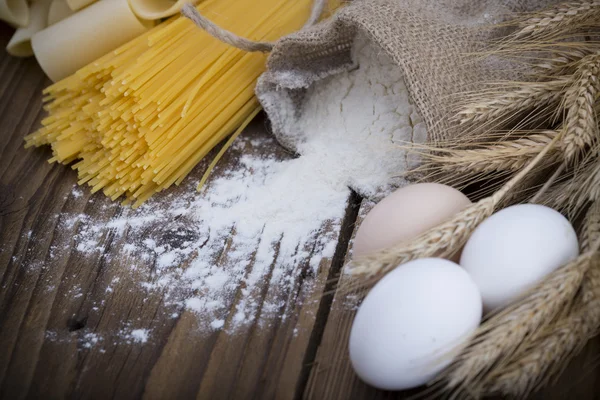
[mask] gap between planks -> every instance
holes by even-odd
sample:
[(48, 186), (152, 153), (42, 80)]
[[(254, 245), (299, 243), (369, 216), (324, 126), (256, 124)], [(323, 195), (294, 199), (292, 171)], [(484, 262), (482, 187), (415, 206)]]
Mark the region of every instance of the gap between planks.
[(337, 280), (347, 259), (348, 252), (355, 227), (358, 218), (358, 214), (362, 200), (358, 194), (352, 191), (340, 230), (339, 239), (335, 250), (327, 280), (319, 306), (316, 317), (313, 329), (305, 355), (304, 360), (305, 369), (300, 378), (297, 392), (295, 397), (298, 399), (303, 398), (316, 357), (319, 346), (321, 342), (334, 298)]

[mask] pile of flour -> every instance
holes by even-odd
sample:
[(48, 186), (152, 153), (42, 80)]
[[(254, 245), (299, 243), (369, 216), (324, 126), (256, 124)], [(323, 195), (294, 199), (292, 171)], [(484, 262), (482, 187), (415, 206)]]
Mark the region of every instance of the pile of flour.
[[(183, 195), (168, 195), (148, 202), (138, 209), (122, 209), (117, 216), (101, 223), (83, 214), (61, 216), (66, 228), (76, 229), (75, 246), (80, 253), (95, 256), (104, 250), (102, 240), (109, 231), (123, 243), (119, 251), (128, 256), (130, 270), (142, 290), (166, 292), (166, 305), (195, 311), (206, 330), (225, 329), (234, 330), (239, 326), (259, 319), (285, 318), (296, 300), (291, 294), (298, 285), (311, 284), (300, 280), (300, 274), (308, 268), (314, 272), (323, 258), (331, 258), (335, 250), (337, 235), (350, 193), (350, 187), (367, 196), (381, 196), (404, 182), (400, 175), (411, 161), (401, 147), (412, 141), (422, 142), (426, 135), (424, 125), (409, 99), (406, 87), (398, 70), (383, 52), (359, 38), (355, 47), (356, 68), (327, 79), (308, 91), (303, 115), (298, 122), (305, 135), (301, 138), (296, 158), (284, 160), (259, 152), (243, 155), (235, 167), (218, 171), (200, 193), (193, 191), (191, 183)], [(272, 138), (242, 137), (234, 143), (233, 151), (240, 151), (249, 144), (257, 150)], [(261, 286), (266, 284), (277, 289), (286, 296), (275, 296), (262, 302)]]

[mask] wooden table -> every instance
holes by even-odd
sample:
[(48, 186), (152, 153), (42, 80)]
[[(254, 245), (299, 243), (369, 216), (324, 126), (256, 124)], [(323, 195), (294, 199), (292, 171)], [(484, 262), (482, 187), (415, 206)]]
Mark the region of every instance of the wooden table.
[[(345, 217), (311, 239), (317, 242), (320, 235), (333, 235), (338, 243), (333, 258), (321, 260), (316, 274), (304, 273), (292, 293), (281, 293), (265, 284), (259, 288), (261, 299), (279, 297), (287, 302), (291, 314), (284, 320), (272, 318), (266, 323), (255, 323), (233, 333), (223, 330), (199, 335), (197, 316), (184, 309), (174, 315), (161, 312), (165, 293), (136, 291), (123, 267), (124, 260), (116, 238), (108, 234), (103, 240), (103, 252), (95, 257), (85, 257), (71, 248), (74, 231), (60, 226), (58, 216), (65, 213), (82, 213), (93, 218), (108, 218), (122, 211), (101, 194), (91, 195), (86, 187), (75, 193), (76, 173), (66, 167), (47, 163), (51, 151), (46, 148), (24, 150), (22, 137), (37, 128), (42, 117), (41, 91), (49, 83), (34, 60), (12, 58), (2, 51), (0, 59), (0, 399), (114, 398), (179, 399), (295, 398), (330, 399), (404, 398), (406, 394), (376, 391), (360, 382), (350, 369), (346, 346), (353, 313), (344, 303), (346, 299), (334, 291), (331, 281), (342, 270), (356, 222), (372, 206), (355, 195), (347, 197)], [(569, 368), (557, 385), (544, 391), (538, 398), (599, 399), (598, 368), (598, 340), (594, 340)], [(247, 152), (263, 152), (282, 159), (291, 157), (268, 135), (263, 118), (258, 118), (242, 136), (252, 139), (263, 138), (261, 147), (251, 145), (252, 140), (227, 152), (212, 180), (228, 168), (236, 168), (236, 160)], [(105, 333), (121, 330), (124, 325), (151, 329), (152, 336), (146, 343), (110, 339)], [(5, 47), (12, 32), (5, 26), (0, 28), (0, 46)], [(206, 167), (205, 163), (197, 167), (191, 179), (196, 181)], [(103, 335), (101, 346), (90, 346), (94, 334)]]

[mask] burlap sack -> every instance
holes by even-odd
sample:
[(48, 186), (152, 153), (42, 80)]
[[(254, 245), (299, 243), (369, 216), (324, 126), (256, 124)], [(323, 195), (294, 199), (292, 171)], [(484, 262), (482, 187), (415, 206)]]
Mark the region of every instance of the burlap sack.
[(295, 122), (302, 113), (303, 96), (308, 87), (317, 83), (322, 79), (352, 66), (351, 49), (354, 38), (359, 33), (363, 33), (388, 54), (403, 72), (410, 95), (425, 121), (430, 139), (436, 141), (459, 135), (460, 131), (449, 120), (456, 94), (475, 89), (483, 82), (493, 79), (509, 79), (513, 70), (510, 66), (488, 60), (475, 62), (467, 56), (478, 50), (503, 33), (500, 29), (480, 29), (511, 17), (511, 13), (530, 11), (548, 6), (559, 1), (553, 0), (361, 0), (352, 2), (324, 22), (281, 39), (276, 45), (269, 58), (267, 72), (262, 75), (256, 88), (257, 95), (272, 123), (274, 134), (283, 145), (294, 150), (296, 142), (303, 132), (297, 132)]

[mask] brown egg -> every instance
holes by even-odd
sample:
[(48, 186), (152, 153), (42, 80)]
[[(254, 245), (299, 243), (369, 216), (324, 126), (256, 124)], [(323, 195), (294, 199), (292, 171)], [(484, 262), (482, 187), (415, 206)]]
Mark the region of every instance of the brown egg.
[[(423, 183), (406, 186), (397, 190), (378, 203), (366, 216), (358, 230), (354, 242), (353, 253), (355, 258), (411, 240), (427, 230), (436, 226), (448, 219), (471, 204), (470, 200), (459, 191), (449, 186), (435, 183)], [(451, 258), (458, 260), (460, 253)]]

